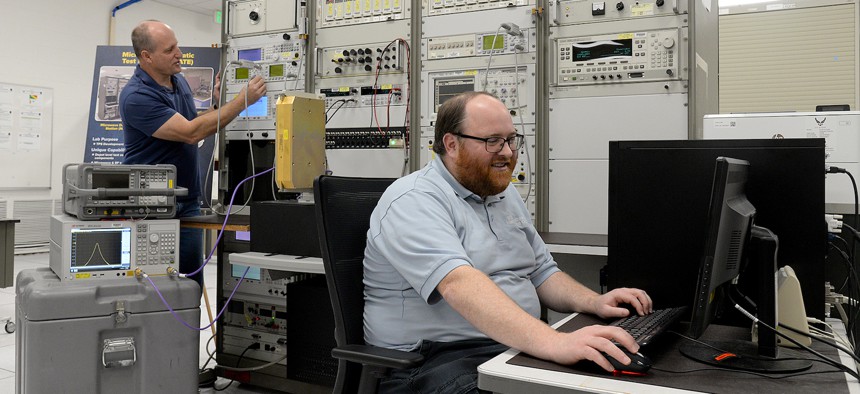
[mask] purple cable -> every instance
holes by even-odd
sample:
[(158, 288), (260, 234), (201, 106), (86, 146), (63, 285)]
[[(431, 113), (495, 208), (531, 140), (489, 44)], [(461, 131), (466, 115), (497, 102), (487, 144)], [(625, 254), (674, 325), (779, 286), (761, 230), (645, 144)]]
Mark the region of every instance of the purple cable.
[[(177, 320), (190, 329), (201, 331), (208, 329), (214, 322), (218, 320), (226, 309), (233, 297), (235, 293), (244, 279), (250, 268), (251, 267), (246, 267), (246, 269), (239, 281), (237, 285), (233, 290), (221, 309), (212, 321), (207, 325), (203, 327), (199, 327), (191, 326), (180, 317), (176, 313), (166, 300), (158, 288), (149, 276), (147, 274), (146, 278), (155, 290), (161, 300), (175, 318)], [(205, 291), (205, 288), (201, 290)]]
[(232, 194), (225, 218), (212, 249), (210, 251), (203, 264), (195, 271), (185, 275), (188, 276), (192, 276), (200, 272), (209, 262), (216, 249), (226, 227), (234, 201), (236, 193), (241, 185), (245, 182), (251, 179), (267, 173), (272, 172), (275, 168), (273, 167), (264, 171), (251, 176), (244, 179), (236, 185)]
[[(162, 301), (174, 317), (176, 319), (188, 328), (200, 331), (207, 329), (218, 320), (226, 309), (240, 285), (243, 281), (250, 267), (246, 267), (246, 269), (236, 286), (233, 290), (221, 309), (209, 325), (199, 328), (190, 325), (179, 317), (171, 307), (163, 296), (158, 288), (148, 276), (146, 278), (151, 284)], [(275, 168), (274, 167), (246, 178), (237, 184), (231, 197), (225, 218), (216, 240), (215, 245), (205, 260), (203, 265), (193, 272), (185, 276), (191, 276), (200, 272), (209, 262), (216, 249), (226, 227), (236, 194), (240, 186), (245, 182), (256, 177), (273, 171)], [(204, 287), (201, 291), (206, 291)]]

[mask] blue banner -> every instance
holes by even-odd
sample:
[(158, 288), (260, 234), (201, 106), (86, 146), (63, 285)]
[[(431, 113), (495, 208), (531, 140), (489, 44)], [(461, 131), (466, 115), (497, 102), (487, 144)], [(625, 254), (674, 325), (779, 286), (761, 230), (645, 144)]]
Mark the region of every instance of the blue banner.
[[(119, 112), (119, 101), (120, 93), (134, 73), (137, 63), (137, 59), (131, 46), (98, 46), (95, 59), (89, 120), (83, 161), (87, 163), (121, 163), (124, 155), (124, 140), (123, 127)], [(215, 77), (220, 65), (220, 49), (207, 47), (182, 47), (182, 74), (190, 85), (198, 112), (206, 111), (211, 105)], [(204, 188), (203, 197), (208, 199), (207, 190), (211, 190), (212, 175), (207, 176), (214, 151), (216, 136), (213, 135), (198, 143), (201, 184)]]

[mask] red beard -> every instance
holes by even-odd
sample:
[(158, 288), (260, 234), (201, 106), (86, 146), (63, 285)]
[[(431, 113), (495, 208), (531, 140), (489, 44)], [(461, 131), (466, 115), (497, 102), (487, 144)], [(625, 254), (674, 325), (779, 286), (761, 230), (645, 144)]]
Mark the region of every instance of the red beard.
[[(466, 149), (461, 149), (460, 153), (454, 163), (458, 169), (457, 173), (460, 174), (459, 182), (469, 190), (483, 198), (503, 192), (511, 181), (511, 176), (516, 164), (516, 156), (511, 156), (505, 163), (504, 157), (496, 155), (488, 162), (486, 158), (471, 153)], [(492, 165), (504, 162), (506, 171), (501, 171)]]

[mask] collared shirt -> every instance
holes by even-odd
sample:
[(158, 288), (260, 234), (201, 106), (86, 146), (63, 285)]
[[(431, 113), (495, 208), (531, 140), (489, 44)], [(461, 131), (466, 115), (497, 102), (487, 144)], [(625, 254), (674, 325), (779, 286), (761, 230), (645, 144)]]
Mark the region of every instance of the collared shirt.
[(530, 215), (514, 185), (509, 185), (504, 192), (482, 199), (458, 183), (438, 157), (424, 168), (396, 181), (386, 190), (371, 217), (364, 263), (365, 306), (364, 315), (365, 341), (371, 345), (404, 350), (414, 349), (423, 340), (448, 342), (473, 338), (487, 338), (442, 299), (436, 288), (446, 275), (459, 266), (469, 265), (483, 272), (525, 311), (537, 318), (540, 314), (540, 305), (536, 288), (559, 269), (530, 221)]
[(177, 185), (189, 189), (188, 196), (177, 199), (183, 201), (196, 201), (200, 194), (200, 185), (197, 162), (198, 147), (194, 144), (166, 140), (153, 137), (154, 133), (177, 112), (189, 120), (194, 119), (197, 115), (191, 90), (186, 80), (180, 75), (171, 75), (172, 89), (159, 85), (138, 65), (133, 76), (122, 91), (120, 96), (119, 107), (125, 135), (125, 151), (124, 164), (174, 164), (177, 170)]

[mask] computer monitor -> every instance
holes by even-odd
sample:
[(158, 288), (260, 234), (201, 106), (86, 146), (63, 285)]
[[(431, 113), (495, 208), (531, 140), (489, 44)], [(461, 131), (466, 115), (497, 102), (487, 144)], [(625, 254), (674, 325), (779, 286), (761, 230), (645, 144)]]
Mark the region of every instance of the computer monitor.
[(692, 311), (690, 335), (695, 338), (700, 337), (715, 315), (732, 281), (739, 275), (745, 248), (750, 236), (750, 231), (756, 211), (745, 195), (745, 188), (750, 164), (746, 161), (723, 157), (717, 157), (707, 219), (707, 234), (703, 257), (700, 265)]
[[(746, 276), (761, 290), (755, 301), (757, 310), (764, 325), (759, 324), (758, 331), (760, 333), (757, 344), (750, 341), (711, 341), (685, 342), (680, 349), (681, 353), (689, 358), (703, 363), (726, 368), (765, 373), (791, 373), (811, 368), (811, 362), (797, 359), (776, 359), (778, 353), (775, 334), (770, 328), (776, 328), (777, 308), (775, 293), (776, 269), (775, 256), (778, 249), (778, 238), (767, 229), (759, 227), (753, 233), (753, 225), (756, 209), (746, 197), (745, 192), (750, 164), (746, 161), (723, 157), (717, 157), (707, 218), (707, 234), (704, 251), (699, 268), (689, 333), (692, 338), (699, 338), (721, 309), (732, 308), (735, 304), (731, 294), (739, 276)], [(751, 236), (760, 239), (758, 243), (751, 243)]]
[[(750, 167), (745, 195), (756, 208), (756, 223), (773, 231), (780, 239), (778, 266), (790, 265), (799, 277), (807, 313), (821, 320), (824, 316), (824, 294), (821, 287), (833, 267), (826, 264), (827, 238), (826, 224), (822, 219), (824, 212), (824, 139), (765, 139), (761, 140), (700, 140), (612, 141), (609, 148), (608, 253), (605, 280), (608, 288), (635, 287), (647, 291), (658, 308), (692, 305), (699, 265), (705, 249), (708, 210), (716, 158), (722, 156), (749, 161)], [(732, 309), (716, 322), (724, 325), (749, 326), (749, 320)], [(747, 289), (740, 283), (746, 294), (755, 300), (755, 289)]]

